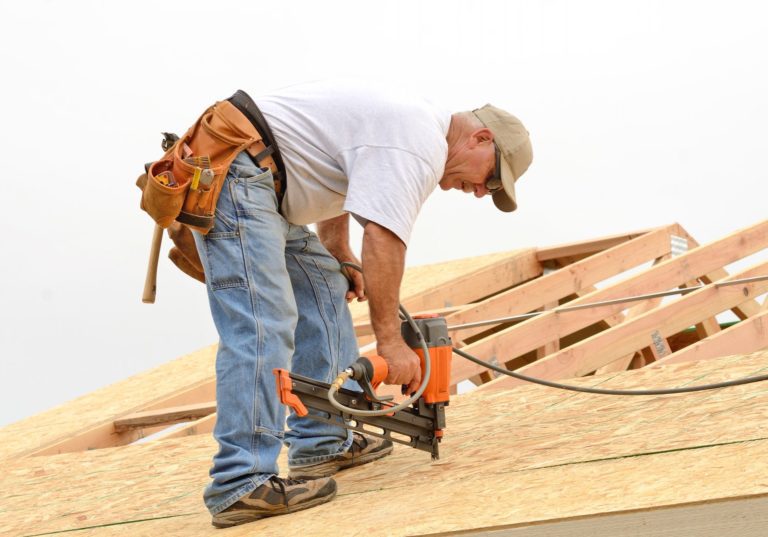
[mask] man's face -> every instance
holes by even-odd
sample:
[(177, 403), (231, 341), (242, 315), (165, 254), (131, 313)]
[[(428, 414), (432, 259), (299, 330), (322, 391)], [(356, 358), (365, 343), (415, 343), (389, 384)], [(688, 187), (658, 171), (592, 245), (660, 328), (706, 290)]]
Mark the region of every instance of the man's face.
[(487, 129), (480, 129), (471, 135), (466, 143), (456, 150), (448, 159), (443, 177), (439, 183), (442, 190), (456, 189), (468, 193), (472, 193), (479, 198), (487, 195), (489, 191), (486, 185), (489, 178), (493, 177), (496, 163), (496, 156), (492, 133)]

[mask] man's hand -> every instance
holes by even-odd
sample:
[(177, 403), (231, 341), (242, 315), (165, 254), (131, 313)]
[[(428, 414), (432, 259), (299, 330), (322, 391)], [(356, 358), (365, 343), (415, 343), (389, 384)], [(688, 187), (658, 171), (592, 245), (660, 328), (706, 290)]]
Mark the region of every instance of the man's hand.
[[(325, 247), (340, 263), (352, 263), (360, 267), (361, 264), (350, 248), (348, 226), (349, 215), (346, 213), (340, 216), (318, 223), (317, 228), (318, 236)], [(360, 302), (366, 300), (363, 276), (358, 270), (347, 267), (342, 269), (350, 282), (350, 286), (345, 297), (348, 303), (356, 298)]]
[(388, 374), (384, 382), (387, 384), (403, 385), (407, 385), (406, 393), (411, 394), (417, 391), (421, 382), (421, 373), (420, 360), (417, 354), (402, 340), (388, 344), (379, 344), (377, 347), (377, 352), (387, 363), (389, 369)]
[[(363, 275), (360, 271), (350, 267), (343, 267), (343, 271), (350, 282), (350, 288), (346, 293), (346, 299), (348, 303), (357, 297), (357, 301), (360, 302), (367, 300), (365, 293), (365, 289)], [(355, 264), (359, 267), (361, 264), (359, 260), (350, 252), (347, 256), (334, 256), (340, 263), (347, 262)]]

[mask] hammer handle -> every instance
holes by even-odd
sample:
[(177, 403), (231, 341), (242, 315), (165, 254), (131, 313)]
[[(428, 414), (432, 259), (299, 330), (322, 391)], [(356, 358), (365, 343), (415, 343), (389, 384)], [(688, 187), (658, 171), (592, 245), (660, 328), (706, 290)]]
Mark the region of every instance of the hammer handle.
[(142, 299), (142, 303), (155, 303), (157, 277), (157, 272), (163, 234), (163, 228), (158, 225), (155, 225), (152, 241), (148, 265)]

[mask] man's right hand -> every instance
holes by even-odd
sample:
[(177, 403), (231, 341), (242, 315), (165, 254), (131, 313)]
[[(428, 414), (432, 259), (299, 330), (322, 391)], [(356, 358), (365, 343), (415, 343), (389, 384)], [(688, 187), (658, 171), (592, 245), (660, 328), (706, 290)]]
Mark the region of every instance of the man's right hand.
[(377, 353), (387, 362), (388, 368), (388, 375), (384, 381), (386, 384), (403, 385), (407, 385), (406, 393), (411, 394), (417, 391), (421, 382), (421, 373), (420, 360), (417, 354), (401, 339), (400, 341), (387, 344), (379, 344), (377, 347)]

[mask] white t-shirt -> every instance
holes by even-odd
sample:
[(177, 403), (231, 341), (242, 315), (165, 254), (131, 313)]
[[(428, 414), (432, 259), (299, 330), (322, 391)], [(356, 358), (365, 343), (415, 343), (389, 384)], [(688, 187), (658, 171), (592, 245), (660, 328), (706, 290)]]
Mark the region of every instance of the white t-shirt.
[(290, 223), (301, 225), (318, 222), (349, 212), (360, 222), (372, 221), (390, 230), (407, 245), (417, 213), (442, 176), (447, 156), (446, 137), (450, 122), (450, 113), (424, 100), (401, 95), (396, 91), (358, 81), (340, 81), (336, 80), (297, 85), (254, 99), (270, 125), (286, 166), (287, 186), (281, 212)]

